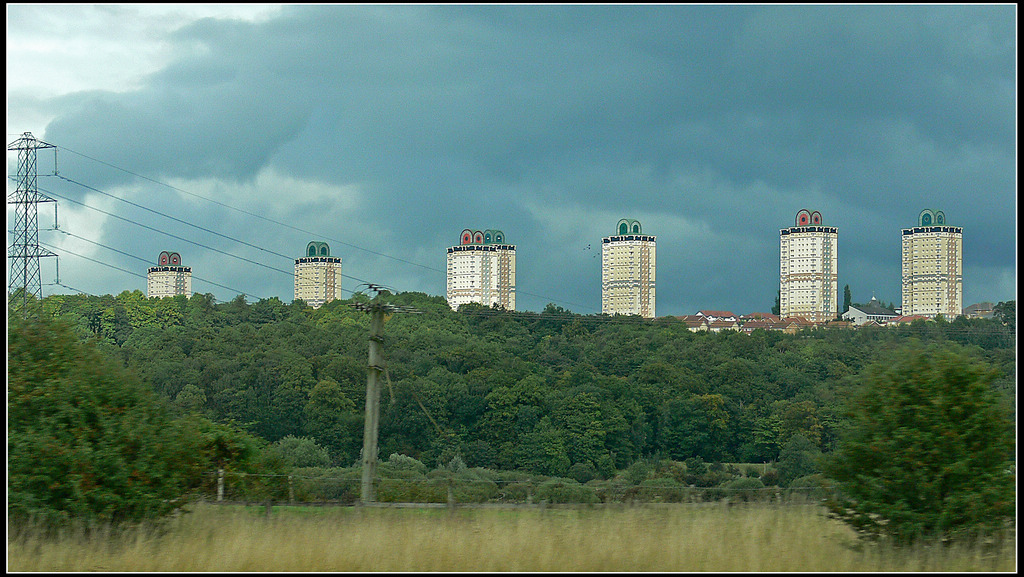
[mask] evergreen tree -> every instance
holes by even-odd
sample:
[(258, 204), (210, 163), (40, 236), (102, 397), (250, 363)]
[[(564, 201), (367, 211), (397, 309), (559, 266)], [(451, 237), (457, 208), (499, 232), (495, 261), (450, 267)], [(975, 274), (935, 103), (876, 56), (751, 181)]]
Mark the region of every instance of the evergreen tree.
[(850, 408), (851, 427), (825, 466), (828, 475), (841, 483), (841, 496), (829, 504), (832, 514), (857, 529), (865, 538), (887, 537), (900, 546), (925, 538), (953, 539), (1000, 531), (1015, 514), (1014, 428), (991, 385), (995, 372), (966, 356), (958, 347), (933, 345), (926, 348), (915, 344), (898, 351), (891, 361), (874, 364), (861, 377), (863, 387)]

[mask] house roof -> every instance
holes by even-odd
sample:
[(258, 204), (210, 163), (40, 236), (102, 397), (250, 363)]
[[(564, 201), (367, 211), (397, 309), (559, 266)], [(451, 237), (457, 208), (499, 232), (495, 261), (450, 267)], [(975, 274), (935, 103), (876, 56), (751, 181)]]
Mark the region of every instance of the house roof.
[(703, 317), (696, 315), (683, 315), (681, 316), (676, 316), (675, 318), (686, 324), (689, 327), (694, 327), (708, 324), (707, 323), (707, 320)]
[(899, 316), (888, 320), (887, 323), (890, 324), (898, 324), (909, 323), (919, 319), (929, 321), (933, 319), (926, 315), (905, 315), (903, 316)]
[(720, 320), (716, 320), (709, 323), (709, 328), (735, 328), (739, 326), (736, 321)]
[(729, 311), (699, 310), (701, 311), (696, 312), (697, 316), (702, 316), (712, 318), (716, 318), (731, 317), (736, 318), (735, 314)]
[(742, 330), (750, 332), (759, 328), (769, 330), (775, 328), (776, 323), (770, 320), (757, 318), (748, 321), (742, 326)]
[(816, 324), (803, 317), (797, 316), (792, 317), (787, 317), (780, 320), (781, 323), (788, 324), (796, 324), (802, 326), (812, 326)]
[(967, 306), (963, 310), (963, 314), (966, 316), (972, 316), (989, 317), (993, 316), (993, 311), (994, 305), (990, 302), (983, 302)]
[(855, 309), (869, 316), (897, 316), (894, 311), (882, 306), (873, 296), (869, 303), (862, 305), (851, 305), (849, 309)]
[(741, 315), (740, 319), (759, 319), (772, 321), (776, 322), (780, 320), (780, 316), (770, 313), (753, 312), (742, 316)]

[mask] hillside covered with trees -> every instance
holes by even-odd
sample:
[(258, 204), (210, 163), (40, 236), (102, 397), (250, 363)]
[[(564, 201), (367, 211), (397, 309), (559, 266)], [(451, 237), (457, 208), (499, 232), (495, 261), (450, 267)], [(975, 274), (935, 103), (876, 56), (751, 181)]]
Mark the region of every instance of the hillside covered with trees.
[[(403, 454), (432, 466), (458, 455), (467, 466), (558, 475), (610, 476), (646, 456), (681, 461), (697, 457), (707, 462), (771, 462), (796, 435), (824, 453), (832, 452), (843, 424), (842, 406), (854, 376), (885, 353), (910, 342), (951, 344), (969, 357), (996, 369), (993, 385), (1012, 409), (1015, 378), (1015, 331), (1000, 320), (955, 318), (882, 329), (817, 329), (791, 335), (775, 332), (692, 333), (679, 320), (576, 315), (550, 304), (542, 313), (509, 312), (470, 306), (452, 312), (443, 298), (402, 292), (387, 298), (391, 302), (416, 308), (421, 314), (395, 314), (385, 324), (386, 380), (381, 402), (380, 455)], [(369, 316), (348, 305), (369, 298), (361, 294), (314, 309), (299, 301), (288, 305), (275, 298), (248, 304), (243, 297), (216, 304), (211, 294), (150, 300), (136, 290), (115, 296), (53, 295), (42, 300), (44, 310), (73, 324), (80, 340), (93, 339), (181, 412), (236, 426), (272, 444), (289, 436), (311, 438), (327, 450), (332, 466), (356, 464), (362, 444)]]

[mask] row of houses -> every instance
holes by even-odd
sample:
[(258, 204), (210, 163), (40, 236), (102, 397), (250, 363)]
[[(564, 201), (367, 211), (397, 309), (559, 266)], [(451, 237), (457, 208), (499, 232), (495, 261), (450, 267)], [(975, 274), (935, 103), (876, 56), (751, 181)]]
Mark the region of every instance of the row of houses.
[[(794, 334), (805, 328), (825, 327), (836, 328), (848, 328), (892, 326), (911, 323), (917, 320), (933, 321), (933, 317), (926, 315), (903, 315), (882, 306), (873, 296), (871, 301), (865, 305), (851, 306), (847, 312), (842, 314), (842, 320), (832, 320), (825, 322), (813, 322), (801, 317), (791, 317), (783, 318), (773, 313), (752, 313), (740, 316), (728, 311), (702, 310), (693, 315), (674, 316), (674, 318), (685, 324), (690, 331), (695, 332), (701, 331), (716, 332), (731, 330), (748, 334), (758, 329), (779, 331)], [(976, 318), (988, 318), (992, 316), (992, 303), (980, 303), (964, 309), (965, 316)]]

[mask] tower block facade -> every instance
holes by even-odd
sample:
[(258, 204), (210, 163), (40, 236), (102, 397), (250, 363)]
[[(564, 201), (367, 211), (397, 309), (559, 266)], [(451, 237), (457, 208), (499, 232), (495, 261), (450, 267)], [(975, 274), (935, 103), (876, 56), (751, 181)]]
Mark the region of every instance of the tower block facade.
[(191, 296), (191, 282), (192, 274), (191, 267), (181, 266), (181, 257), (179, 253), (164, 251), (159, 254), (158, 266), (150, 267), (147, 272), (147, 297), (154, 298), (159, 298), (178, 295)]
[(602, 314), (638, 315), (645, 318), (652, 318), (656, 316), (655, 302), (656, 298), (656, 237), (643, 234), (639, 221), (628, 219), (621, 219), (615, 228), (618, 234), (602, 238)]
[(820, 212), (803, 209), (797, 213), (795, 226), (780, 230), (780, 316), (784, 318), (793, 317), (802, 317), (811, 322), (826, 322), (839, 316), (838, 293), (837, 228), (823, 226)]
[(902, 230), (902, 314), (935, 316), (941, 314), (950, 320), (962, 314), (963, 307), (962, 294), (963, 271), (962, 266), (962, 227), (948, 226), (943, 212), (926, 209), (919, 214), (918, 226)]
[(506, 310), (515, 310), (516, 264), (516, 246), (505, 243), (504, 233), (499, 230), (475, 231), (466, 229), (461, 232), (460, 244), (447, 248), (447, 300), (453, 311), (463, 304), (477, 303), (490, 307), (496, 306)]
[(342, 298), (342, 257), (331, 256), (329, 246), (323, 242), (314, 241), (307, 244), (306, 255), (295, 260), (294, 285), (294, 299), (305, 301), (311, 308), (318, 308), (327, 302)]

